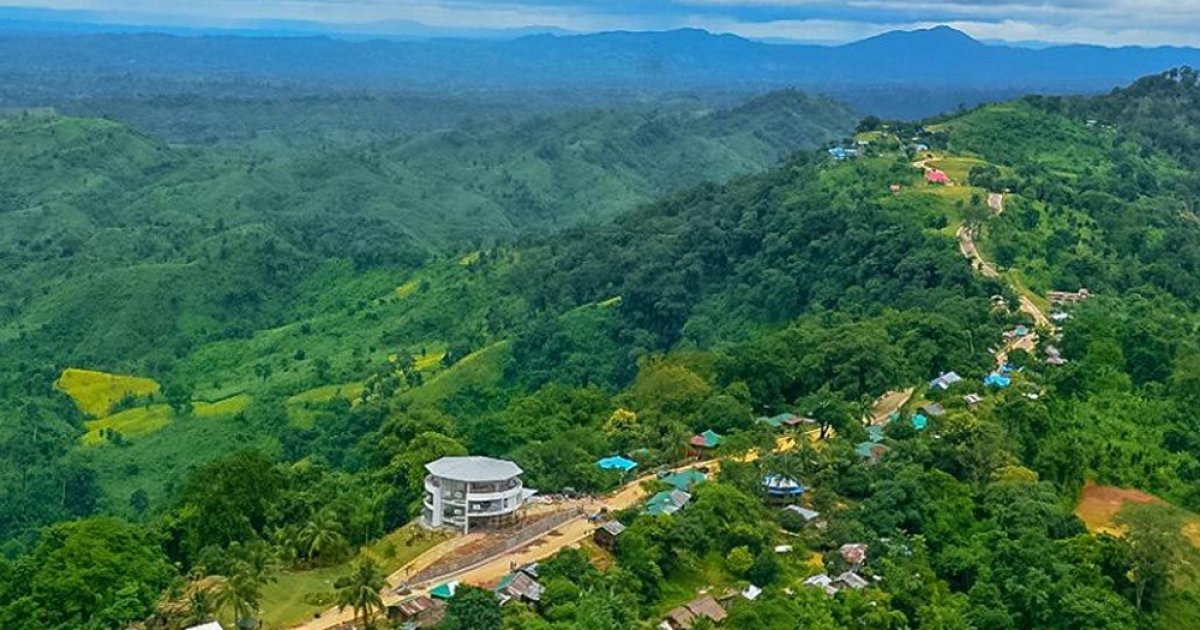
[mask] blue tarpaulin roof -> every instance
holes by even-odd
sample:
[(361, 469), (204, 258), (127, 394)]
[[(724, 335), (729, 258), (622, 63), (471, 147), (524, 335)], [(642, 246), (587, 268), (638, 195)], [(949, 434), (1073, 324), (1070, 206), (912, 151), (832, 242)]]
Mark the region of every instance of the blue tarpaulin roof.
[(984, 379), (984, 384), (988, 386), (999, 388), (1006, 388), (1010, 386), (1012, 381), (1011, 378), (994, 373)]
[(621, 456), (612, 456), (601, 459), (596, 463), (598, 467), (605, 470), (619, 470), (623, 472), (627, 472), (637, 466), (637, 462)]
[(911, 419), (911, 423), (914, 429), (919, 430), (924, 430), (928, 423), (928, 419), (925, 415), (921, 414), (915, 414)]

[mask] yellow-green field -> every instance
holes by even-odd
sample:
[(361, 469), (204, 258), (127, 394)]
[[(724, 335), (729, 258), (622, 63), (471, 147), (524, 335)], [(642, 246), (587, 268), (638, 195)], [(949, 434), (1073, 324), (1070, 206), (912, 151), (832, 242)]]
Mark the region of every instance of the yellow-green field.
[(115, 405), (129, 396), (145, 397), (157, 394), (159, 390), (159, 384), (151, 379), (133, 376), (112, 374), (96, 371), (73, 368), (67, 368), (54, 385), (71, 397), (82, 412), (96, 418), (107, 416)]
[(158, 404), (145, 407), (140, 407), (126, 410), (101, 419), (86, 422), (87, 433), (82, 437), (84, 444), (93, 445), (102, 443), (101, 431), (105, 429), (112, 429), (117, 431), (127, 438), (156, 431), (170, 423), (173, 414), (171, 408), (164, 404)]
[(308, 405), (324, 403), (339, 397), (345, 398), (353, 403), (360, 398), (365, 386), (361, 381), (352, 383), (327, 385), (296, 394), (288, 399), (286, 407), (288, 417), (292, 425), (302, 428), (312, 428), (315, 422), (315, 414)]
[(404, 298), (414, 293), (420, 286), (420, 280), (414, 277), (397, 288), (395, 292), (397, 297)]
[(414, 358), (414, 366), (417, 370), (426, 371), (437, 368), (440, 365), (446, 354), (445, 349), (441, 348), (430, 350), (425, 354)]
[(237, 414), (245, 410), (248, 406), (252, 399), (248, 394), (240, 394), (226, 399), (211, 403), (202, 401), (193, 403), (193, 415), (199, 417), (212, 417)]

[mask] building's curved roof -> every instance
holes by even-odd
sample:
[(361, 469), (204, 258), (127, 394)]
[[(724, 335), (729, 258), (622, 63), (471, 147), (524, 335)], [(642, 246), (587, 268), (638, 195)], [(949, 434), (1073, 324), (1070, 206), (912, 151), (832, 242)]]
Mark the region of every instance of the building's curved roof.
[(445, 457), (430, 463), (426, 465), (426, 469), (435, 476), (447, 479), (466, 482), (479, 482), (505, 480), (518, 476), (523, 472), (516, 464), (510, 461), (478, 456), (468, 456), (466, 457)]

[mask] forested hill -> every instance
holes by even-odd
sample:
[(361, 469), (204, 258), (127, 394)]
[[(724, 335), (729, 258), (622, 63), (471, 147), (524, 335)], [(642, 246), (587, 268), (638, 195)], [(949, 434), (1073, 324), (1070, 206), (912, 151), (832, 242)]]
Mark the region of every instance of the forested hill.
[(793, 92), (781, 92), (726, 110), (613, 110), (574, 112), (522, 121), (467, 123), (456, 129), (385, 142), (346, 145), (181, 147), (168, 145), (112, 122), (31, 115), (0, 120), (4, 169), (0, 176), (0, 243), (7, 266), (0, 305), (6, 315), (3, 338), (31, 340), (40, 358), (130, 368), (153, 354), (169, 354), (197, 344), (286, 323), (309, 275), (331, 260), (347, 260), (357, 268), (412, 267), (433, 256), (588, 221), (601, 221), (664, 193), (761, 170), (792, 151), (811, 148), (846, 133), (854, 120), (844, 106)]
[[(721, 113), (659, 113), (639, 127), (617, 125), (621, 112), (547, 118), (522, 131), (486, 126), (316, 158), (167, 146), (111, 123), (54, 118), (7, 121), (22, 163), (7, 179), (5, 278), (11, 322), (0, 345), (0, 536), (0, 626), (124, 628), (143, 619), (173, 629), (209, 619), (262, 618), (271, 629), (309, 620), (349, 593), (380, 590), (383, 577), (436, 542), (407, 525), (420, 510), (426, 462), (448, 454), (510, 457), (541, 492), (606, 493), (628, 480), (595, 464), (615, 452), (635, 457), (643, 472), (678, 465), (689, 436), (708, 430), (723, 435), (720, 470), (676, 514), (613, 513), (628, 528), (613, 553), (587, 548), (544, 559), (542, 606), (506, 605), (471, 589), (447, 610), (451, 625), (472, 614), (517, 628), (648, 627), (698, 593), (762, 586), (762, 598), (731, 603), (727, 628), (795, 627), (1178, 628), (1200, 615), (1200, 550), (1187, 537), (1200, 529), (1197, 440), (1200, 225), (1195, 221), (1195, 169), (1137, 128), (1178, 98), (1168, 89), (1125, 109), (1129, 120), (1095, 121), (1081, 103), (1028, 98), (917, 124), (863, 119), (854, 137), (858, 157), (839, 161), (826, 151), (801, 152), (766, 172), (689, 187), (599, 221), (444, 255), (357, 256), (386, 225), (347, 222), (341, 203), (381, 222), (390, 215), (359, 190), (381, 172), (416, 183), (414, 155), (447, 182), (490, 163), (487, 138), (538, 137), (538, 146), (511, 152), (511, 165), (578, 164), (600, 146), (593, 124), (631, 153), (602, 153), (615, 170), (679, 169), (678, 139), (705, 130), (705, 146), (771, 148), (746, 115), (806, 135), (807, 123), (776, 108), (812, 102), (782, 93)], [(821, 513), (820, 526), (767, 503), (762, 479), (782, 473), (808, 486), (801, 502)], [(789, 443), (758, 416), (811, 416), (816, 433)], [(807, 580), (820, 572), (859, 571), (862, 583), (830, 597)], [(1049, 305), (1047, 293), (1088, 287), (1093, 297), (1075, 306)], [(897, 408), (863, 425), (877, 398), (898, 390)], [(462, 180), (465, 194), (484, 195), (509, 179)], [(964, 378), (943, 391), (929, 380), (952, 369)], [(1134, 496), (1134, 508), (1106, 507), (1104, 496)], [(867, 544), (865, 562), (843, 557), (853, 543)], [(88, 161), (107, 146), (123, 150), (121, 159)], [(332, 227), (346, 225), (350, 240), (322, 241)], [(427, 244), (412, 225), (398, 224), (394, 233)], [(1030, 315), (1040, 309), (1063, 315), (1054, 326)], [(989, 263), (967, 262), (970, 244)]]

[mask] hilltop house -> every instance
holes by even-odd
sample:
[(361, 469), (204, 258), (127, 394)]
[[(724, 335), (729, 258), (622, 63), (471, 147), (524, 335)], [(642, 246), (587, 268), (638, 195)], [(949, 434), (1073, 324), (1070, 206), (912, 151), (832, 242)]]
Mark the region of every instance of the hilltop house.
[(948, 175), (944, 172), (938, 169), (931, 169), (927, 171), (925, 176), (927, 181), (932, 184), (947, 185), (950, 181)]
[(828, 150), (829, 155), (834, 159), (840, 161), (858, 157), (859, 153), (857, 149), (847, 148), (839, 146)]

